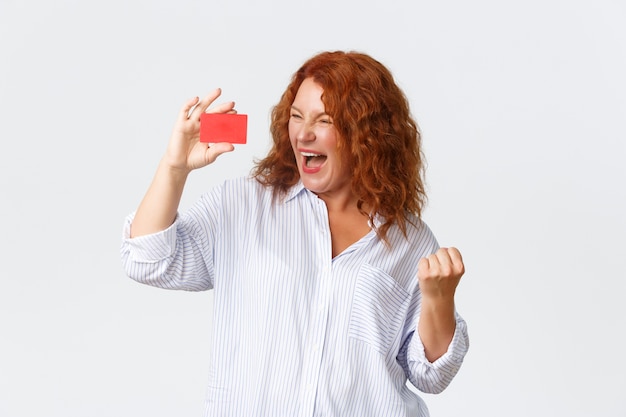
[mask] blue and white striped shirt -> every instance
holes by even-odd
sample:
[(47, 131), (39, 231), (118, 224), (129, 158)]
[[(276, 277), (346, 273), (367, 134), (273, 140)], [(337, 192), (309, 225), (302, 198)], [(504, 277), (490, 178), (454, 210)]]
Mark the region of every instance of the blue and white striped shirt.
[(247, 177), (228, 181), (206, 194), (168, 229), (152, 235), (129, 239), (132, 214), (125, 220), (122, 259), (128, 275), (139, 282), (163, 288), (195, 291), (214, 289), (214, 320), (213, 353), (207, 397), (206, 416), (216, 417), (341, 416), (375, 417), (428, 416), (426, 405), (406, 384), (407, 378), (422, 392), (438, 393), (448, 385), (460, 367), (469, 344), (465, 322), (458, 315), (455, 334), (447, 352), (433, 364), (427, 361), (417, 330), (420, 308), (420, 295), (417, 278), (417, 260), (436, 251), (438, 245), (429, 228), (415, 216), (408, 228), (408, 238), (395, 226), (388, 231), (389, 248), (372, 231), (333, 259), (331, 253), (331, 240), (327, 210), (323, 201), (299, 184), (293, 187), (284, 200), (272, 200), (272, 190)]

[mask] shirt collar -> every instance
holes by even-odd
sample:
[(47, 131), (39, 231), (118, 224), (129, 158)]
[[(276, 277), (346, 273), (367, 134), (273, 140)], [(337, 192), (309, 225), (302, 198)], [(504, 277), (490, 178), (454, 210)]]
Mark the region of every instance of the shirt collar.
[[(286, 202), (290, 201), (302, 193), (308, 193), (312, 195), (316, 195), (305, 188), (301, 180), (299, 180), (295, 185), (290, 188), (284, 200)], [(377, 228), (381, 226), (385, 221), (384, 217), (379, 214), (375, 214), (373, 217), (373, 225), (371, 221), (369, 226), (373, 228)]]
[(287, 194), (284, 200), (286, 202), (290, 201), (301, 193), (306, 191), (306, 189), (303, 184), (302, 181), (298, 181), (296, 184), (289, 189)]

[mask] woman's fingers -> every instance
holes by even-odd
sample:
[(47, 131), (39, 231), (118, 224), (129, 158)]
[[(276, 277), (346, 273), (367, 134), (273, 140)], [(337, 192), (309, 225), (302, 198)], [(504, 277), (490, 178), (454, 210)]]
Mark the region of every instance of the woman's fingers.
[(222, 154), (234, 150), (234, 146), (229, 143), (218, 143), (209, 145), (199, 142), (200, 122), (200, 116), (204, 113), (224, 113), (237, 114), (234, 108), (235, 102), (226, 102), (210, 107), (221, 94), (221, 89), (217, 88), (201, 99), (197, 97), (191, 98), (182, 106), (170, 140), (166, 154), (166, 160), (169, 166), (191, 170), (200, 168), (212, 163)]
[(222, 89), (218, 88), (214, 90), (201, 100), (197, 101), (197, 105), (193, 109), (189, 108), (188, 111), (191, 110), (189, 114), (189, 119), (192, 119), (196, 121), (200, 121), (200, 115), (203, 113), (225, 113), (236, 114), (237, 112), (234, 108), (235, 104), (234, 101), (225, 102), (217, 105), (213, 107), (210, 107), (214, 102), (221, 94), (221, 90)]
[(458, 249), (454, 247), (450, 247), (447, 251), (449, 258), (451, 262), (452, 269), (456, 274), (461, 275), (465, 272), (464, 264), (461, 253)]
[(205, 156), (207, 165), (213, 163), (217, 158), (219, 156), (224, 153), (229, 152), (234, 150), (234, 145), (230, 143), (226, 142), (222, 142), (213, 144), (207, 147)]
[(238, 112), (234, 109), (235, 104), (232, 100), (231, 102), (228, 102), (222, 103), (211, 108), (207, 110), (204, 111), (207, 113), (229, 113), (234, 114)]
[(464, 266), (461, 254), (456, 248), (453, 247), (449, 248), (441, 248), (435, 253), (423, 259), (424, 262), (418, 265), (419, 269), (423, 269), (424, 276), (436, 276), (440, 277), (459, 276), (464, 273)]
[(199, 101), (199, 97), (195, 97), (193, 98), (188, 100), (183, 106), (180, 111), (179, 116), (179, 120), (186, 120), (189, 118), (190, 112), (198, 103)]
[(420, 283), (420, 287), (424, 295), (453, 295), (462, 275), (464, 274), (465, 269), (462, 257), (457, 248), (441, 248), (433, 254), (421, 259), (418, 263), (418, 278)]

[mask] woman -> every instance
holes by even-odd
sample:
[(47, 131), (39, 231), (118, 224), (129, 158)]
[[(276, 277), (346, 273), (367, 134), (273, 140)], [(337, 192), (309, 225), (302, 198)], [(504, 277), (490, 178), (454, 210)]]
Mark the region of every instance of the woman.
[(204, 144), (198, 141), (201, 112), (236, 113), (232, 101), (209, 108), (221, 92), (217, 89), (202, 100), (192, 99), (181, 109), (170, 142), (150, 187), (136, 212), (125, 220), (122, 260), (130, 277), (143, 283), (171, 289), (214, 290), (213, 352), (206, 416), (428, 416), (424, 401), (406, 386), (407, 379), (422, 392), (440, 393), (457, 373), (468, 347), (467, 327), (454, 308), (455, 291), (465, 268), (456, 248), (440, 248), (430, 230), (419, 218), (424, 204), (423, 164), (418, 127), (411, 117), (407, 100), (384, 65), (362, 53), (325, 52), (310, 58), (295, 74), (272, 114), (273, 147), (265, 158), (257, 162), (250, 178), (231, 179), (202, 196), (186, 213), (176, 214), (188, 173), (211, 163), (222, 153), (234, 150), (230, 143)]

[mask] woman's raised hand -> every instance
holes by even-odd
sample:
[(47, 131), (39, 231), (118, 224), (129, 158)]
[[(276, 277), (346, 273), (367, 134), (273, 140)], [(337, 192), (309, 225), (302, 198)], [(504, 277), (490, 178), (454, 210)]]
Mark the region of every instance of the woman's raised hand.
[(236, 113), (234, 107), (235, 103), (231, 101), (209, 108), (214, 101), (222, 94), (219, 88), (213, 91), (201, 100), (197, 97), (189, 100), (181, 109), (177, 118), (163, 161), (168, 167), (187, 173), (195, 169), (203, 167), (215, 161), (217, 157), (223, 153), (234, 150), (234, 146), (230, 143), (207, 144), (199, 141), (200, 131), (200, 115), (205, 112), (210, 113)]
[(165, 154), (160, 162), (152, 182), (137, 210), (131, 226), (130, 236), (135, 237), (158, 232), (164, 230), (174, 222), (187, 177), (192, 170), (203, 167), (213, 162), (222, 153), (232, 151), (235, 147), (230, 143), (218, 143), (210, 145), (199, 141), (200, 131), (200, 116), (203, 112), (222, 113), (236, 113), (233, 102), (224, 103), (209, 109), (209, 107), (221, 93), (221, 89), (216, 89), (201, 100), (197, 97), (188, 101), (181, 109), (177, 119)]

